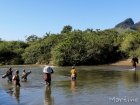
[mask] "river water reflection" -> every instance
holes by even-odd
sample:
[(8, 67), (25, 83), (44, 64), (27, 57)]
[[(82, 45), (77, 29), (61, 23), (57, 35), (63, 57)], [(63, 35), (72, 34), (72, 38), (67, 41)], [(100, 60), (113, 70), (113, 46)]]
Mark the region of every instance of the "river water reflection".
[[(0, 78), (0, 105), (117, 105), (115, 104), (122, 105), (140, 105), (140, 68), (139, 68), (135, 71), (128, 70), (129, 67), (122, 66), (84, 66), (76, 67), (78, 74), (78, 76), (77, 81), (70, 81), (70, 67), (55, 67), (55, 72), (52, 76), (52, 85), (50, 88), (44, 85), (42, 69), (44, 67), (28, 67), (30, 66), (25, 67), (20, 66), (17, 68), (13, 68), (13, 72), (14, 71), (19, 68), (20, 74), (19, 72), (20, 76), (24, 67), (28, 72), (30, 70), (33, 72), (29, 75), (28, 80), (28, 82), (21, 82), (21, 88), (14, 88), (13, 84), (11, 83), (7, 83), (7, 80), (5, 79)], [(4, 74), (6, 68), (2, 67), (4, 68), (0, 68), (0, 75)]]

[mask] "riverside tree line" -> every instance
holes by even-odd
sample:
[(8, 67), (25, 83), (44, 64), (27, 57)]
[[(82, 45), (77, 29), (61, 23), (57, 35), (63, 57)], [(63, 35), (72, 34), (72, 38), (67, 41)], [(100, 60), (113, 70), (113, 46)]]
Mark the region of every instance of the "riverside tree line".
[(71, 26), (68, 25), (63, 27), (62, 31), (58, 34), (46, 33), (43, 37), (39, 37), (36, 35), (31, 35), (27, 37), (26, 41), (5, 41), (1, 39), (0, 42), (0, 65), (11, 64), (47, 64), (51, 62), (52, 63), (56, 65), (62, 66), (75, 65), (89, 65), (106, 64), (115, 62), (119, 60), (133, 56), (140, 56), (140, 31), (128, 31), (121, 33), (118, 32), (114, 29), (102, 30), (104, 31), (100, 30), (87, 29), (83, 31), (81, 30), (73, 30)]

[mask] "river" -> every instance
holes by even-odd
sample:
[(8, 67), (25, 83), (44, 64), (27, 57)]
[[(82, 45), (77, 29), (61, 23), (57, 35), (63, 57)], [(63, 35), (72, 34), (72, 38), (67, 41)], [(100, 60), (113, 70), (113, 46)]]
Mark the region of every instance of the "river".
[[(18, 68), (20, 76), (24, 68), (27, 71), (31, 70), (32, 72), (28, 77), (28, 81), (26, 82), (21, 82), (21, 87), (19, 88), (15, 88), (13, 84), (7, 82), (7, 79), (4, 79), (0, 78), (0, 105), (140, 105), (140, 68), (138, 67), (136, 71), (128, 70), (132, 67), (126, 66), (82, 66), (76, 67), (78, 73), (78, 77), (76, 81), (71, 81), (70, 78), (70, 71), (71, 67), (54, 67), (54, 72), (52, 75), (52, 85), (50, 88), (46, 86), (43, 79), (43, 75), (42, 71), (43, 67), (21, 66), (17, 67), (13, 67), (13, 71), (17, 70)], [(7, 68), (1, 66), (0, 71), (0, 76), (5, 73), (5, 72)]]

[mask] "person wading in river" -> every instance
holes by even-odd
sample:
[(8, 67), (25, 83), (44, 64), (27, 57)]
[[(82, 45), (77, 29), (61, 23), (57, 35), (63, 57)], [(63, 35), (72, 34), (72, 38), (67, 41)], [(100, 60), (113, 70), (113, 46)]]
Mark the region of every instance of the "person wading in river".
[(16, 70), (16, 73), (13, 77), (14, 84), (16, 87), (20, 87), (20, 81), (19, 72), (20, 71)]
[(27, 76), (32, 72), (30, 71), (26, 72), (24, 68), (22, 74), (21, 78), (23, 82), (26, 82), (27, 80)]
[(8, 82), (12, 82), (12, 72), (13, 74), (12, 68), (9, 68), (6, 72), (2, 77), (2, 78), (6, 78), (7, 77), (8, 78)]
[(137, 66), (135, 65), (139, 63), (138, 58), (137, 57), (133, 57), (131, 61), (133, 68), (134, 69), (136, 69)]
[(54, 73), (53, 69), (49, 66), (45, 66), (43, 70), (44, 76), (44, 80), (46, 81), (46, 85), (50, 86), (51, 84), (51, 74)]
[(70, 72), (71, 74), (71, 80), (76, 80), (77, 76), (77, 74), (76, 70), (74, 66), (72, 66), (72, 68)]

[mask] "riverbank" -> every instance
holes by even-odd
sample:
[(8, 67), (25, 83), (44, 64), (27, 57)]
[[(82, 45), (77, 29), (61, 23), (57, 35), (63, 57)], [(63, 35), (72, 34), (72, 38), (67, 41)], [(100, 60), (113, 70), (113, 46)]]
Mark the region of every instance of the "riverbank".
[[(22, 65), (0, 65), (1, 68), (11, 68), (9, 67), (16, 68), (21, 68), (19, 67), (25, 68), (23, 67), (27, 68), (28, 66), (28, 68), (35, 67), (45, 67), (47, 65), (43, 64), (45, 65), (41, 64), (30, 64), (26, 65), (24, 64)], [(49, 65), (52, 67), (56, 67), (57, 66)]]
[(31, 64), (27, 65), (23, 64), (24, 65), (0, 65), (0, 67), (9, 67), (7, 68), (12, 67), (42, 67), (46, 65), (43, 65), (39, 64), (41, 65), (37, 64)]
[[(117, 66), (131, 66), (132, 64), (131, 63), (131, 59), (124, 59), (126, 60), (122, 60), (114, 63), (108, 64), (110, 65), (114, 66), (112, 65)], [(42, 67), (46, 65), (40, 64), (32, 64), (26, 65), (22, 64), (24, 65), (0, 65), (0, 67), (21, 67), (19, 66), (25, 67), (23, 66), (28, 67), (26, 66), (31, 67), (29, 66), (34, 67)], [(140, 63), (136, 64), (139, 66), (140, 66)], [(99, 66), (104, 66), (102, 65), (98, 65)], [(97, 66), (97, 65), (93, 65), (93, 66)], [(52, 66), (55, 67), (57, 66)], [(85, 64), (84, 66), (86, 66)], [(106, 64), (105, 63), (105, 65), (106, 65)], [(81, 64), (81, 66), (82, 66), (82, 65)]]
[[(122, 60), (115, 63), (110, 64), (110, 65), (119, 66), (131, 66), (132, 65), (130, 57), (129, 59)], [(140, 63), (136, 64), (139, 66), (140, 66)]]

